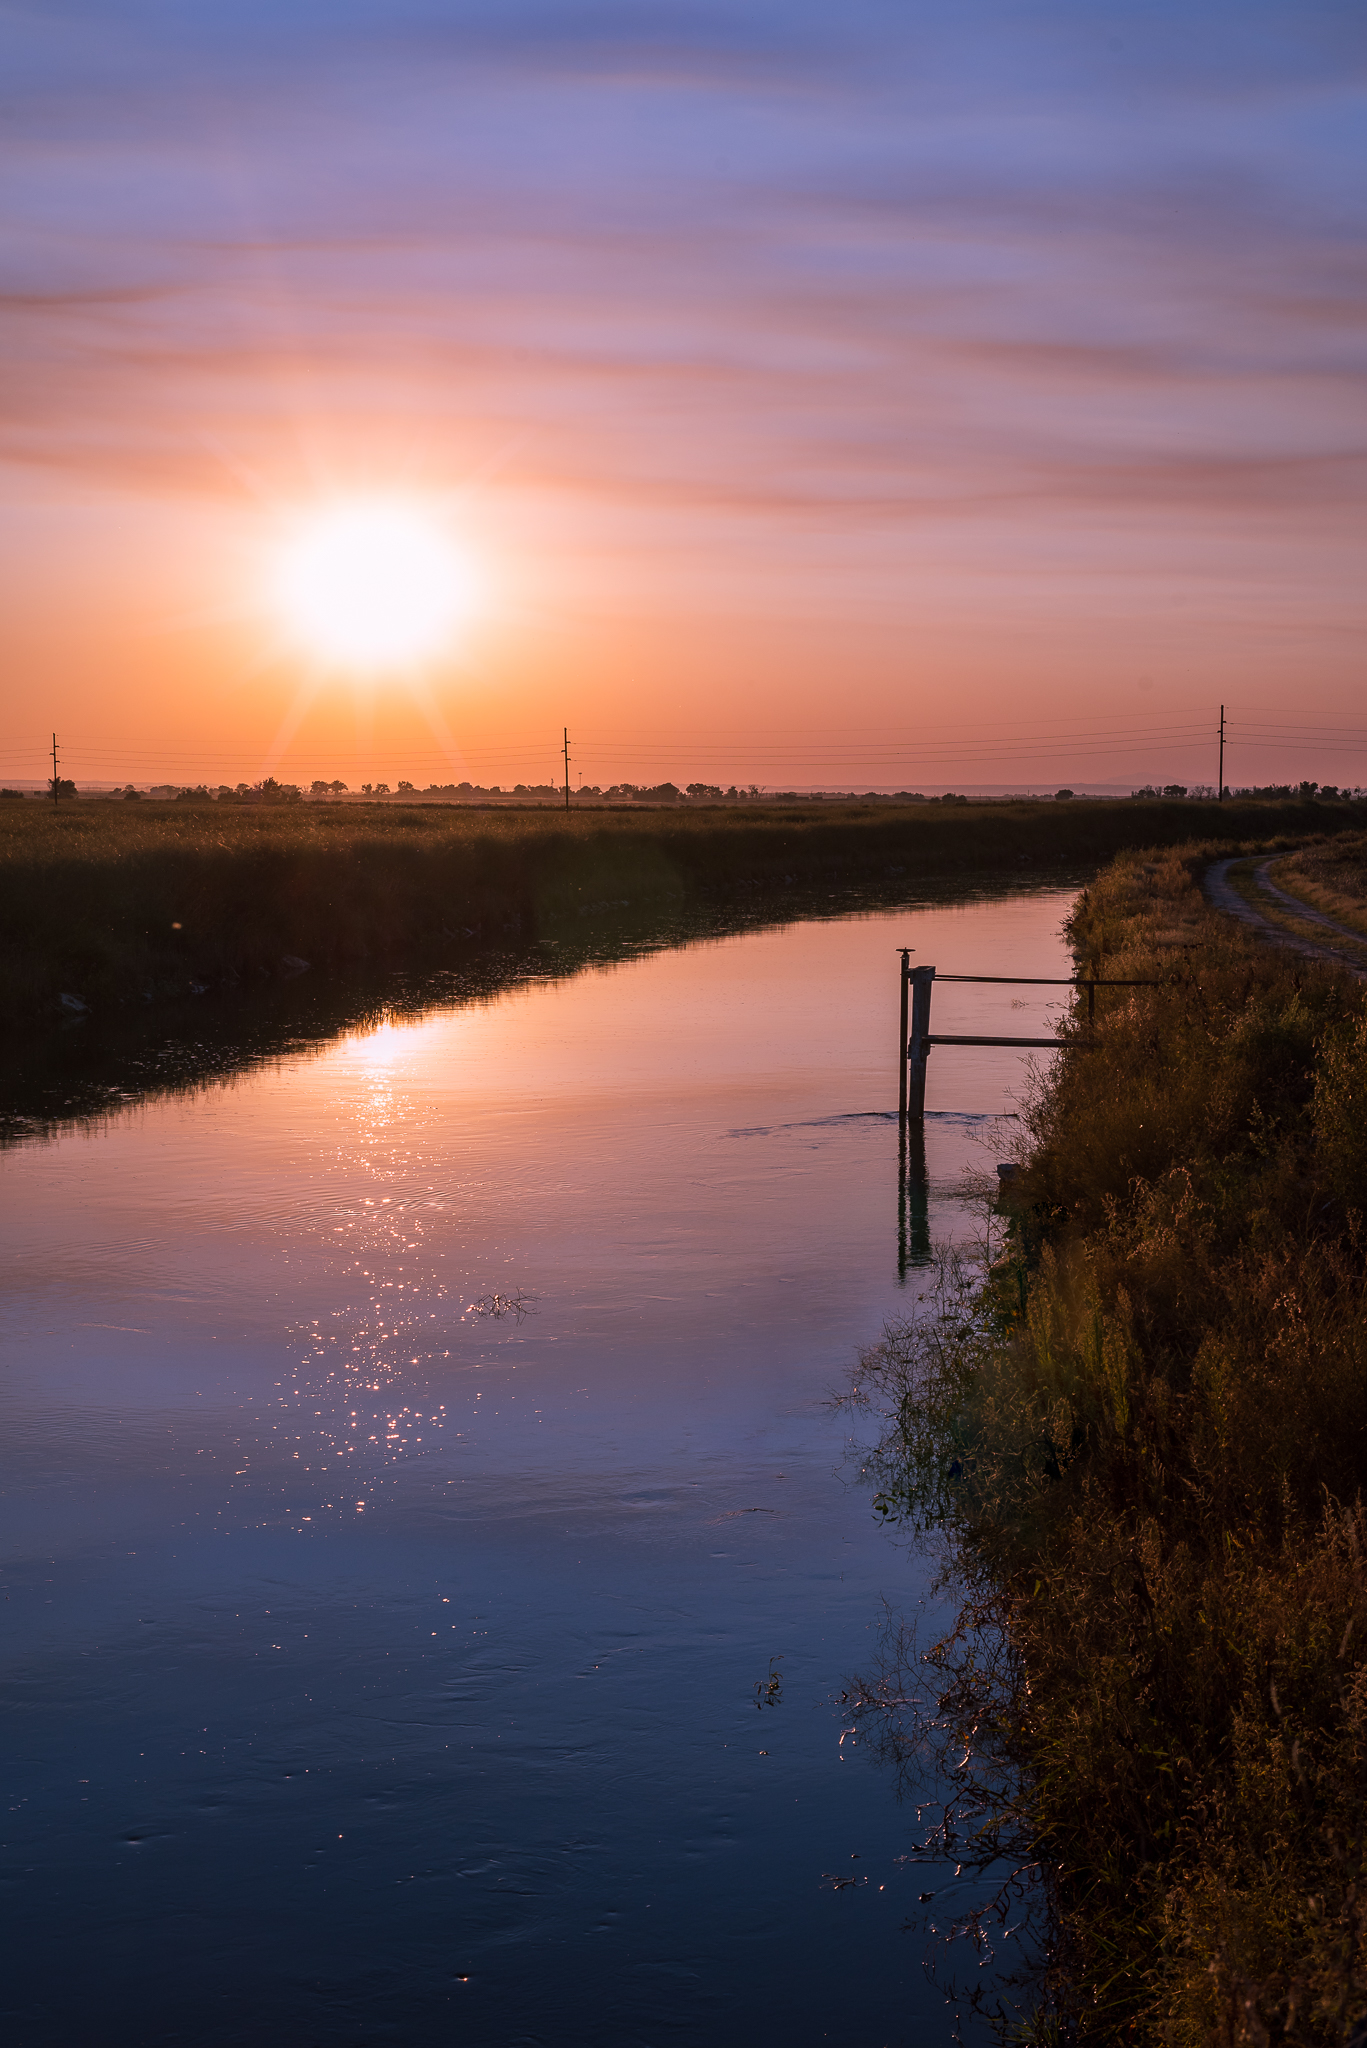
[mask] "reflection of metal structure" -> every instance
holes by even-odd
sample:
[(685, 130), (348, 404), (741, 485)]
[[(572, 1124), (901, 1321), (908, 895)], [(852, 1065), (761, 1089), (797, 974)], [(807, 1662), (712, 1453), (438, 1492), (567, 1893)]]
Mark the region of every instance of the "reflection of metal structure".
[(929, 1215), (929, 1187), (923, 1122), (903, 1115), (899, 1121), (898, 1186), (898, 1280), (904, 1282), (910, 1267), (928, 1265), (932, 1258)]

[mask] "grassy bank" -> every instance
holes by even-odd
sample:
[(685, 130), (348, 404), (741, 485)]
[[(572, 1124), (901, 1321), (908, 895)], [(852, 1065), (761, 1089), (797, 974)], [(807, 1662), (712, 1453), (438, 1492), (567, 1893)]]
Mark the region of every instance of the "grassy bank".
[(1342, 839), (1311, 846), (1278, 862), (1274, 879), (1282, 889), (1367, 937), (1367, 838), (1356, 832), (1344, 835)]
[(10, 1025), (52, 1014), (63, 991), (96, 1007), (280, 972), (286, 956), (330, 972), (403, 963), (510, 934), (528, 937), (625, 902), (635, 907), (905, 874), (910, 892), (918, 877), (1105, 859), (1123, 845), (1162, 845), (1203, 830), (1258, 843), (1364, 823), (1363, 808), (1340, 804), (1075, 803), (845, 807), (642, 813), (472, 812), (442, 807), (234, 807), (212, 804), (0, 806), (0, 1021)]
[[(885, 1421), (872, 1467), (889, 1515), (940, 1532), (963, 1605), (958, 1629), (929, 1652), (930, 1705), (901, 1738), (953, 1760), (958, 1854), (1032, 1859), (1046, 1875), (1055, 1916), (1054, 1977), (1046, 2003), (1061, 2037), (1094, 2042), (1340, 2044), (1367, 2006), (1367, 1397), (1367, 998), (1351, 976), (1280, 953), (1205, 909), (1196, 884), (1201, 854), (1189, 850), (1117, 860), (1078, 904), (1071, 935), (1089, 967), (1161, 987), (1100, 992), (1096, 1047), (1068, 1050), (1033, 1105), (1006, 1255), (970, 1294), (951, 1283), (930, 1323), (893, 1327), (861, 1364), (860, 1395)], [(889, 1712), (891, 1688), (872, 1685), (865, 1719)]]

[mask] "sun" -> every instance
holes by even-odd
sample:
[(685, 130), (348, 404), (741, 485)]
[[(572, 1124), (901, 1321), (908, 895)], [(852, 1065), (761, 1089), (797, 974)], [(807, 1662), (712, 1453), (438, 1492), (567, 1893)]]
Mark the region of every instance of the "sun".
[(473, 595), (472, 571), (436, 516), (417, 505), (387, 499), (338, 503), (306, 519), (287, 542), (279, 559), (276, 596), (292, 634), (319, 660), (362, 672), (411, 666), (441, 652), (470, 612)]

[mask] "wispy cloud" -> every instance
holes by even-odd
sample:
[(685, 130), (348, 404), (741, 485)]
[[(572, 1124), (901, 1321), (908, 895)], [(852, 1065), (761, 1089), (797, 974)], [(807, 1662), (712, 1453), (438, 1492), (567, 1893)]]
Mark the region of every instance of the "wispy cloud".
[(1359, 21), (1336, 1), (1123, 7), (1080, 0), (744, 4), (353, 1), (214, 9), (101, 0), (0, 16), (6, 115), (0, 131), (0, 461), (81, 487), (214, 499), (316, 479), (404, 472), (521, 499), (540, 492), (706, 573), (773, 575), (773, 550), (801, 531), (801, 576), (821, 558), (832, 605), (909, 533), (983, 578), (1072, 549), (1077, 576), (1196, 560), (1220, 523), (1221, 576), (1245, 530), (1250, 585), (1265, 577), (1269, 532), (1293, 560), (1341, 535), (1367, 468), (1362, 136), (1367, 50)]

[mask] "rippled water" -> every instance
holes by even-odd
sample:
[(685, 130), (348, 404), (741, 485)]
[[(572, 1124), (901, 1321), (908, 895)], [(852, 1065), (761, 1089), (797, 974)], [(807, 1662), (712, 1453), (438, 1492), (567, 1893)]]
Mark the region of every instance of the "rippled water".
[[(6, 1236), (4, 1418), (7, 1967), (0, 1994), (15, 2042), (533, 2044), (948, 2043), (951, 2021), (923, 1972), (922, 1889), (951, 1909), (954, 1882), (905, 1865), (914, 1821), (867, 1758), (841, 1744), (841, 1687), (871, 1656), (885, 1600), (915, 1605), (918, 1569), (874, 1524), (826, 1398), (856, 1346), (914, 1298), (918, 1268), (898, 1255), (895, 944), (950, 972), (1067, 973), (1058, 926), (1071, 892), (1054, 890), (723, 938), (400, 1020), (0, 1158)], [(980, 1228), (960, 1189), (1021, 1076), (1019, 1053), (939, 1050), (932, 1056), (926, 1143), (934, 1238)], [(1037, 1033), (1061, 991), (952, 987), (936, 991), (936, 1029)]]

